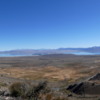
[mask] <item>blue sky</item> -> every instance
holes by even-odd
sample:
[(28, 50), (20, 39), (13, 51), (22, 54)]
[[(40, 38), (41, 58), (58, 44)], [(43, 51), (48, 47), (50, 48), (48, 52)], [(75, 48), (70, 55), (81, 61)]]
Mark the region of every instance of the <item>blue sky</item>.
[(47, 48), (53, 49), (63, 47), (83, 47), (100, 46), (100, 0), (0, 0), (0, 50), (22, 49), (36, 49)]

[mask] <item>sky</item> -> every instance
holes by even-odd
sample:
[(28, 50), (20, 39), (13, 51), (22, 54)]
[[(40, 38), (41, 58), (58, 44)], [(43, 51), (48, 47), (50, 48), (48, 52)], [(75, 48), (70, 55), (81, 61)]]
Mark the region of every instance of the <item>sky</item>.
[(71, 47), (83, 47), (100, 46), (100, 0), (0, 0), (0, 50), (24, 49), (54, 49), (64, 47), (64, 48)]

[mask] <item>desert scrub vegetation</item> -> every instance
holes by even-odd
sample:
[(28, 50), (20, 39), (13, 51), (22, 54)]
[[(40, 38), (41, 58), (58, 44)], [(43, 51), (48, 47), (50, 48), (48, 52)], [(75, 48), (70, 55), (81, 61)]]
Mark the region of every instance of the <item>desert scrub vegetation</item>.
[(6, 83), (0, 82), (0, 89), (2, 87), (6, 87), (8, 85)]
[(26, 89), (27, 91), (26, 84), (24, 83), (18, 82), (14, 82), (16, 83), (11, 84), (9, 88), (9, 90), (11, 94), (11, 96), (16, 97), (21, 96), (21, 97), (25, 95)]
[(34, 85), (33, 83), (17, 82), (14, 83), (9, 86), (9, 90), (11, 94), (11, 96), (16, 97), (21, 99), (19, 100), (68, 100), (67, 95), (67, 93), (65, 92), (63, 93), (62, 91), (58, 91), (51, 89), (52, 88), (48, 86), (48, 82), (46, 81), (42, 81), (44, 82), (39, 82), (38, 84)]
[(41, 94), (45, 94), (47, 91), (47, 89), (45, 89), (47, 84), (46, 80), (45, 82), (41, 82), (37, 85), (35, 86), (32, 84), (31, 83), (17, 82), (14, 83), (9, 86), (9, 90), (11, 94), (11, 96), (16, 97), (21, 97), (22, 99), (23, 100), (23, 99), (30, 100), (39, 100), (40, 93)]

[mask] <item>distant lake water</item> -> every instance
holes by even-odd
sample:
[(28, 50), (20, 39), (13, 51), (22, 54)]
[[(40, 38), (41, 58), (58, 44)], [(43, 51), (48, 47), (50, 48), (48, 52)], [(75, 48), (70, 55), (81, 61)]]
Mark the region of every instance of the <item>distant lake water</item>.
[(28, 56), (33, 56), (31, 55), (23, 55), (19, 54), (21, 55), (15, 54), (0, 54), (0, 57), (15, 57)]
[[(33, 55), (29, 54), (31, 55), (18, 54), (0, 54), (0, 57), (15, 57), (28, 56), (37, 56), (39, 55), (35, 55), (31, 54)], [(67, 53), (69, 52), (65, 53), (67, 52), (61, 54), (68, 54), (81, 55), (100, 55), (100, 53), (95, 53), (83, 52), (77, 52)]]
[(81, 55), (100, 55), (100, 53), (95, 53), (83, 52), (75, 52), (70, 54)]

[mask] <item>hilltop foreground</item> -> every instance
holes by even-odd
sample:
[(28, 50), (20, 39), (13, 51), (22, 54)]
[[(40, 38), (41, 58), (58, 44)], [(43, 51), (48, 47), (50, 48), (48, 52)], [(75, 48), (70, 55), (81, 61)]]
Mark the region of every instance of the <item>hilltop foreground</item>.
[[(50, 55), (37, 56), (25, 57), (1, 57), (0, 60), (0, 92), (1, 98), (0, 100), (32, 100), (32, 98), (29, 99), (28, 96), (29, 96), (27, 93), (31, 94), (30, 93), (30, 92), (34, 94), (37, 90), (38, 87), (38, 92), (34, 95), (40, 96), (40, 97), (33, 100), (99, 100), (100, 96), (100, 92), (98, 92), (100, 87), (100, 79), (96, 77), (99, 77), (100, 67), (100, 56), (78, 56), (74, 55), (58, 54), (52, 54)], [(16, 89), (16, 85), (17, 87), (17, 89), (23, 86), (24, 92), (20, 89), (12, 95), (12, 90), (15, 91)], [(31, 91), (30, 88), (32, 89), (32, 87), (35, 87)], [(39, 86), (40, 88), (42, 85), (42, 87), (39, 91)], [(18, 93), (20, 94), (16, 95), (18, 91)], [(93, 89), (93, 92), (89, 92), (92, 91)], [(87, 88), (85, 87), (88, 87), (88, 90)], [(29, 90), (29, 91), (25, 91), (28, 90)], [(94, 76), (95, 74), (95, 78)], [(83, 91), (84, 89), (84, 93)]]

